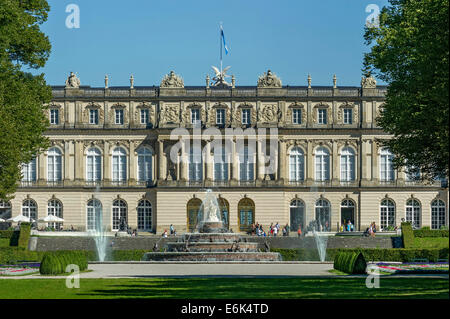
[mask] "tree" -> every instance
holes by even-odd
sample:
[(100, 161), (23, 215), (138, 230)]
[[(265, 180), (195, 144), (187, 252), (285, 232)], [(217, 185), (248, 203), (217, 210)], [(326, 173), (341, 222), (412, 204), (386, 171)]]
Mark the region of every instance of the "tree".
[(377, 124), (394, 137), (389, 140), (381, 142), (394, 153), (394, 168), (409, 167), (411, 174), (421, 172), (424, 179), (432, 180), (441, 177), (448, 177), (449, 169), (449, 30), (449, 0), (390, 0), (390, 5), (381, 9), (378, 27), (366, 27), (364, 36), (367, 45), (373, 44), (371, 51), (364, 56), (364, 71), (368, 69), (388, 84), (385, 103)]
[(12, 194), (16, 191), (17, 183), (21, 178), (21, 164), (30, 162), (32, 158), (49, 146), (48, 140), (43, 134), (50, 124), (44, 113), (46, 103), (51, 101), (51, 88), (46, 84), (43, 74), (35, 76), (22, 70), (26, 68), (37, 69), (44, 66), (49, 56), (51, 47), (48, 37), (40, 31), (40, 25), (46, 21), (50, 9), (46, 0), (0, 0), (0, 200), (6, 201), (12, 198)]

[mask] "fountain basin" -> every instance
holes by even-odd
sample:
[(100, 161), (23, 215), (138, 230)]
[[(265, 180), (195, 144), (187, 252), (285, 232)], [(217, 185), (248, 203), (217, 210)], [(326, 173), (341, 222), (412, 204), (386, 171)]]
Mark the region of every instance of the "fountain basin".
[(242, 242), (238, 243), (230, 242), (191, 242), (187, 245), (184, 243), (180, 243), (167, 243), (167, 247), (169, 252), (181, 252), (183, 251), (198, 252), (202, 251), (207, 252), (230, 252), (235, 250), (247, 252), (251, 251), (257, 253), (258, 243), (246, 243)]
[(282, 259), (280, 253), (262, 252), (206, 252), (153, 252), (145, 253), (143, 257), (142, 256), (142, 261), (281, 261)]
[(230, 242), (230, 243), (239, 241), (240, 239), (240, 235), (235, 233), (188, 233), (184, 234), (184, 241), (189, 241), (189, 243), (198, 242)]

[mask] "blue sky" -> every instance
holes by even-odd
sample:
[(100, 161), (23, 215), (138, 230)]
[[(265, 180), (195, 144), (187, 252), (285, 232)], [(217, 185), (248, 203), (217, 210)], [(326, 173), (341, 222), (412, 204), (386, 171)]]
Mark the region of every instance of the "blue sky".
[[(337, 74), (338, 85), (359, 85), (363, 54), (369, 50), (363, 38), (365, 20), (371, 14), (365, 11), (368, 4), (375, 4), (382, 8), (388, 0), (299, 0), (295, 1), (237, 0), (218, 1), (186, 0), (157, 1), (151, 0), (130, 0), (126, 1), (110, 0), (48, 0), (51, 7), (48, 21), (41, 28), (48, 35), (52, 44), (52, 52), (46, 66), (37, 72), (45, 72), (47, 82), (52, 85), (63, 85), (70, 70), (78, 73), (82, 85), (104, 86), (104, 76), (108, 73), (110, 86), (128, 86), (130, 74), (134, 74), (135, 86), (159, 85), (162, 77), (171, 70), (182, 76), (186, 85), (204, 85), (206, 74), (214, 75), (210, 65), (219, 65), (219, 22), (223, 23), (226, 40), (231, 52), (224, 56), (224, 67), (231, 65), (230, 73), (236, 76), (236, 85), (256, 85), (258, 76), (269, 68), (281, 78), (284, 85), (306, 85), (307, 74), (311, 73), (312, 85), (332, 85), (332, 75)], [(73, 3), (80, 7), (80, 28), (66, 28), (66, 6)]]

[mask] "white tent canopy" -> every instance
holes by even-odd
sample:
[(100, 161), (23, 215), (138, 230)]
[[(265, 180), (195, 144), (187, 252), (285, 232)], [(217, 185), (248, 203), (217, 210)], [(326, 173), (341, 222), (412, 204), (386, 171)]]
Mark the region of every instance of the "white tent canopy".
[(49, 215), (44, 218), (39, 219), (39, 221), (46, 222), (62, 222), (65, 220), (62, 218), (58, 217), (54, 215)]
[(19, 215), (13, 218), (8, 219), (7, 221), (14, 222), (34, 222), (34, 220), (29, 217), (23, 215)]

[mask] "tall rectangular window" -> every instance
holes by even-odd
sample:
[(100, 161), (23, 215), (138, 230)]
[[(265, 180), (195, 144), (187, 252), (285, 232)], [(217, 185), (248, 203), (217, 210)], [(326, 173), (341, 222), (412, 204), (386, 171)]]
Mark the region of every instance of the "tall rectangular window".
[(384, 149), (381, 151), (380, 158), (380, 181), (386, 182), (390, 182), (394, 180), (393, 156), (393, 154), (388, 151), (389, 150)]
[(251, 123), (251, 110), (249, 109), (242, 109), (242, 118), (241, 120), (243, 125), (250, 125)]
[(320, 109), (316, 110), (318, 111), (318, 124), (327, 124), (327, 110), (325, 109)]
[(59, 123), (59, 110), (57, 109), (51, 109), (50, 112), (50, 124), (58, 125)]
[(200, 109), (191, 109), (191, 124), (200, 124)]
[(302, 113), (302, 109), (293, 109), (293, 114), (292, 112), (293, 120), (292, 118), (293, 124), (303, 124), (301, 123)]
[(99, 120), (98, 109), (91, 109), (89, 112), (89, 124), (97, 125), (99, 122)]
[(115, 112), (115, 124), (119, 124), (122, 125), (124, 122), (124, 110), (122, 109), (116, 109)]
[(23, 164), (22, 167), (22, 174), (23, 176), (22, 181), (27, 182), (37, 181), (36, 180), (36, 158), (33, 158), (31, 162), (27, 164)]
[(149, 109), (141, 109), (140, 112), (140, 123), (143, 124), (148, 124), (149, 120)]
[(225, 109), (217, 109), (216, 112), (216, 124), (219, 125), (224, 125), (225, 123)]
[(346, 124), (352, 124), (352, 120), (353, 110), (350, 108), (345, 108), (343, 111), (343, 123)]

